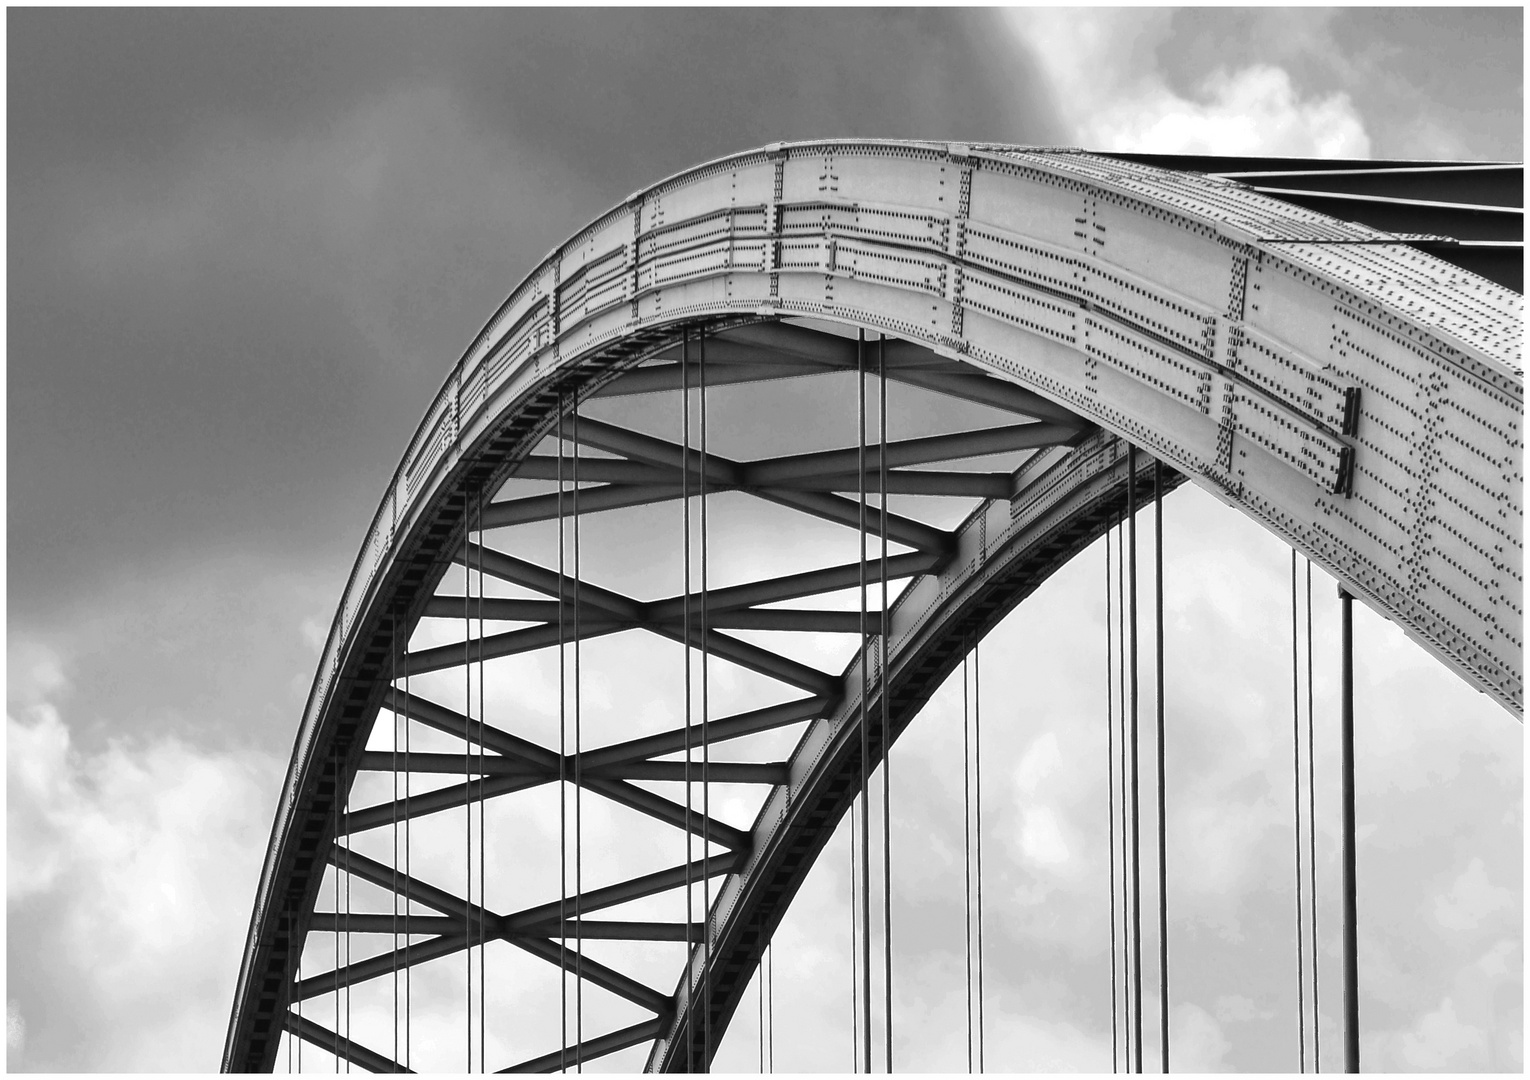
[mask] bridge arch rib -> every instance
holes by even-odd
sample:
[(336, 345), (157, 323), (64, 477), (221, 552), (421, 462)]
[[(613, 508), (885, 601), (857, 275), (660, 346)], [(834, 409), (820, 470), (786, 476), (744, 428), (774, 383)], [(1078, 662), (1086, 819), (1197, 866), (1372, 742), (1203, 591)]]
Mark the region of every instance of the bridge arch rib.
[[(388, 658), (429, 609), (435, 587), (464, 549), (471, 492), (495, 490), (552, 430), (561, 406), (642, 377), (657, 385), (669, 376), (645, 362), (671, 358), (682, 330), (769, 350), (800, 370), (845, 368), (846, 331), (883, 335), (907, 382), (993, 404), (1058, 430), (955, 534), (906, 534), (913, 580), (895, 605), (889, 639), (889, 695), (895, 731), (903, 727), (969, 644), (1100, 531), (1123, 503), (1126, 439), (1265, 525), (1516, 715), (1522, 710), (1522, 387), (1519, 295), (1415, 249), (1416, 238), (1333, 219), (1225, 180), (1070, 150), (869, 141), (777, 145), (699, 166), (634, 195), (551, 253), (498, 310), (445, 381), (388, 487), (348, 583), (302, 720), (258, 892), (226, 1046), (225, 1069), (270, 1069), (293, 993), (296, 950), (311, 926), (322, 871), (337, 849), (336, 802), (351, 786), (388, 687)], [(714, 1030), (724, 1028), (767, 937), (858, 785), (858, 660), (829, 684), (814, 684), (808, 731), (736, 857), (712, 913)], [(653, 1042), (650, 1068), (678, 1068), (686, 994), (680, 989), (625, 1038)]]

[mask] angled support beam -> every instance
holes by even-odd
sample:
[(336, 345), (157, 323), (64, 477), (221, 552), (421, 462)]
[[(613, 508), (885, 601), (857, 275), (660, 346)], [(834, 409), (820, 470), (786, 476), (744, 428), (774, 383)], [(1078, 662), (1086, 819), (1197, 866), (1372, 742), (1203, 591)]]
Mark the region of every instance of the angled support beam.
[[(759, 488), (750, 490), (759, 498), (795, 509), (819, 518), (858, 530), (860, 509), (855, 501), (831, 493), (811, 491), (795, 491), (783, 488)], [(879, 507), (867, 506), (866, 511), (866, 527), (870, 533), (881, 533), (885, 517), (888, 540), (922, 551), (943, 556), (954, 548), (954, 534), (893, 513), (884, 513)]]
[(307, 1018), (288, 1011), (284, 1020), (286, 1030), (292, 1035), (303, 1039), (313, 1045), (361, 1067), (372, 1073), (412, 1073), (413, 1071), (386, 1057), (338, 1034)]
[[(458, 563), (469, 562), (475, 569), (481, 564), (485, 573), (505, 581), (555, 597), (561, 596), (571, 605), (576, 599), (574, 579), (565, 575), (561, 579), (557, 572), (486, 546), (468, 545), (466, 551), (459, 551), (453, 558)], [(613, 619), (629, 622), (641, 621), (644, 605), (629, 598), (586, 582), (580, 582), (577, 597), (582, 605), (600, 609)], [(589, 421), (581, 420), (581, 432)]]
[[(837, 591), (855, 586), (859, 580), (862, 563), (852, 562), (830, 567), (712, 590), (706, 594), (709, 610), (712, 614)], [(890, 556), (888, 560), (889, 581), (926, 573), (940, 563), (940, 555), (921, 551)], [(667, 621), (681, 618), (686, 598), (682, 595), (652, 602), (648, 606), (650, 618)], [(867, 562), (871, 575), (876, 577), (877, 563)], [(691, 593), (693, 603), (699, 603), (700, 593)]]
[[(1037, 422), (898, 441), (887, 445), (888, 468), (937, 463), (1062, 444), (1077, 434), (1077, 427), (1048, 422)], [(852, 448), (795, 455), (748, 463), (743, 468), (745, 486), (772, 486), (782, 482), (824, 475), (855, 474), (862, 451), (858, 448)], [(869, 446), (864, 451), (867, 476), (876, 475), (880, 465), (880, 448)]]
[[(730, 629), (838, 633), (861, 633), (860, 613), (856, 611), (745, 608), (726, 611), (709, 616), (709, 624), (716, 629)], [(881, 625), (879, 621), (869, 624), (868, 635), (874, 635)], [(870, 611), (867, 618), (879, 620), (881, 612)]]
[[(748, 669), (812, 693), (825, 696), (838, 693), (840, 678), (710, 628), (704, 635), (699, 627), (692, 626), (689, 644), (700, 649), (703, 641), (711, 654)], [(683, 626), (667, 622), (649, 627), (655, 632), (672, 640), (684, 643), (686, 639)]]
[[(398, 914), (315, 912), (310, 916), (308, 927), (309, 932), (327, 932), (404, 935), (405, 917), (402, 911)], [(466, 934), (465, 923), (447, 916), (426, 916), (411, 913), (408, 917), (409, 937)]]
[[(973, 472), (890, 470), (886, 475), (886, 489), (889, 494), (968, 497), (1009, 499), (1012, 494), (1013, 476), (1009, 473), (979, 473)], [(859, 488), (860, 479), (852, 472), (801, 478), (777, 483), (778, 488), (803, 491), (856, 492)], [(874, 487), (878, 478), (873, 474), (868, 477), (868, 487)]]
[[(686, 762), (682, 761), (639, 761), (622, 763), (593, 768), (587, 765), (581, 767), (587, 785), (590, 779), (609, 779), (684, 782), (686, 778)], [(710, 762), (707, 767), (708, 783), (719, 783), (785, 784), (789, 778), (788, 762)], [(689, 772), (692, 784), (701, 783), (700, 762), (693, 762)]]
[(306, 1000), (333, 992), (336, 987), (353, 987), (407, 967), (454, 954), (466, 948), (468, 939), (466, 933), (432, 938), (424, 941), (414, 942), (402, 948), (365, 959), (339, 969), (321, 973), (292, 984), (289, 1001)]
[(561, 932), (555, 924), (550, 935), (540, 929), (534, 936), (543, 937), (594, 940), (627, 940), (693, 942), (700, 941), (705, 930), (705, 922), (696, 922), (688, 925), (682, 922), (655, 922), (600, 920), (570, 920), (563, 924)]
[[(534, 651), (556, 645), (559, 640), (559, 628), (554, 624), (543, 624), (448, 644), (409, 653), (407, 658), (410, 673), (419, 674), (456, 667), (482, 659), (487, 660)], [(581, 641), (634, 628), (638, 622), (608, 619), (582, 619), (579, 628)], [(572, 640), (572, 621), (564, 629), (564, 640)]]
[[(832, 365), (804, 363), (717, 363), (717, 357), (712, 354), (716, 346), (709, 343), (708, 366), (706, 380), (709, 386), (753, 383), (793, 377), (832, 373), (842, 369)], [(603, 387), (595, 396), (608, 397), (680, 390), (684, 385), (699, 386), (700, 365), (692, 362), (687, 373), (678, 362), (635, 369)]]
[[(686, 451), (678, 444), (590, 418), (581, 417), (579, 423), (579, 442), (647, 464), (679, 470), (683, 462), (693, 475), (701, 475), (701, 453), (695, 448)], [(710, 453), (706, 456), (706, 477), (710, 489), (739, 486), (740, 467), (737, 463)], [(566, 430), (563, 438), (572, 441), (572, 432)]]
[[(463, 926), (482, 924), (489, 931), (497, 934), (501, 928), (501, 917), (476, 904), (471, 904), (462, 898), (353, 851), (345, 853), (344, 863), (350, 874), (401, 896), (407, 891), (409, 898), (459, 920)], [(337, 846), (331, 849), (329, 862), (339, 869), (341, 865), (341, 853)]]
[[(830, 706), (829, 697), (817, 696), (787, 702), (711, 721), (705, 725), (708, 741), (715, 743), (781, 727), (822, 716)], [(588, 751), (583, 756), (585, 769), (627, 762), (639, 761), (670, 753), (682, 752), (686, 745), (686, 729), (680, 728)], [(691, 728), (691, 745), (700, 745), (703, 725), (697, 724)]]
[(578, 1060), (588, 1062), (660, 1036), (669, 1022), (667, 1014), (653, 1018), (561, 1050), (524, 1061), (499, 1071), (503, 1073), (549, 1073), (558, 1071), (568, 1062)]
[(559, 755), (553, 751), (480, 721), (469, 721), (461, 714), (417, 694), (406, 695), (396, 687), (390, 687), (384, 694), (381, 707), (451, 735), (461, 736), (465, 730), (486, 748), (502, 755), (515, 757), (556, 772)]
[[(715, 877), (732, 872), (742, 865), (747, 856), (742, 850), (712, 855), (707, 861), (701, 859), (585, 892), (577, 900), (579, 912), (588, 913), (685, 886), (687, 882), (698, 882), (706, 872)], [(505, 933), (511, 935), (534, 929), (549, 937), (556, 933), (559, 919), (564, 915), (558, 900), (502, 917), (501, 923)], [(568, 897), (565, 907), (573, 908), (575, 897)]]
[[(430, 753), (412, 752), (408, 758), (408, 772), (461, 775), (508, 776), (523, 778), (553, 779), (557, 776), (545, 768), (522, 760), (496, 755), (483, 755), (456, 753)], [(363, 753), (359, 767), (363, 771), (386, 772), (403, 771), (404, 755), (386, 751), (368, 751)]]
[[(647, 484), (679, 485), (681, 473), (678, 467), (665, 468), (628, 460), (596, 458), (581, 458), (579, 462), (580, 483)], [(521, 479), (555, 481), (559, 479), (560, 459), (558, 455), (533, 455), (524, 459), (517, 465), (512, 478)], [(561, 459), (561, 476), (564, 481), (571, 481), (573, 476), (573, 458), (565, 454)], [(581, 489), (579, 500), (583, 502), (589, 489)]]
[(556, 775), (539, 774), (531, 776), (500, 776), (481, 781), (474, 779), (461, 784), (437, 789), (391, 802), (376, 804), (342, 816), (340, 832), (344, 835), (354, 835), (373, 829), (389, 826), (395, 821), (411, 820), (457, 807), (534, 787), (551, 781)]
[[(661, 484), (608, 483), (600, 486), (580, 490), (578, 503), (580, 515), (608, 510), (640, 506), (680, 498), (682, 491), (681, 487)], [(483, 508), (483, 527), (490, 529), (558, 519), (560, 501), (556, 492), (491, 503)], [(572, 500), (566, 493), (561, 501), (565, 515), (572, 513)]]
[(536, 937), (511, 936), (508, 940), (514, 945), (571, 973), (578, 972), (584, 980), (635, 1003), (659, 1015), (664, 1015), (670, 1011), (672, 1004), (668, 996), (551, 939)]
[(708, 841), (718, 843), (734, 851), (747, 851), (751, 843), (750, 834), (712, 818), (704, 818), (699, 811), (692, 809), (688, 814), (685, 807), (654, 793), (621, 780), (585, 776), (581, 786), (608, 799), (680, 829), (686, 829), (688, 816), (690, 831)]

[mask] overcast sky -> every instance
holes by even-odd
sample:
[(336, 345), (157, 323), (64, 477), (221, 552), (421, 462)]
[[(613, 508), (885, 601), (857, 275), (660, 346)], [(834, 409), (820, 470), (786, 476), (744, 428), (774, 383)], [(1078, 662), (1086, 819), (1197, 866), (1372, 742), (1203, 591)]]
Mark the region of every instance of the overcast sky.
[[(1000, 141), (1099, 148), (1404, 157), (1522, 159), (1522, 11), (1370, 8), (1346, 10), (381, 11), (8, 11), (7, 1065), (24, 1070), (215, 1069), (262, 851), (316, 657), (370, 515), (425, 406), (487, 315), (551, 247), (631, 191), (704, 159), (778, 140), (854, 136)], [(1369, 613), (1361, 617), (1362, 964), (1368, 1063), (1394, 1068), (1519, 1069), (1522, 1061), (1522, 727)], [(1172, 1005), (1186, 1067), (1284, 1069), (1294, 1064), (1289, 938), (1289, 737), (1283, 678), (1285, 550), (1198, 491), (1169, 499), (1171, 715), (1183, 742), (1170, 856), (1191, 867), (1171, 897), (1184, 973)], [(1103, 590), (1095, 551), (1063, 572), (991, 638), (984, 653), (1012, 657), (984, 693), (1013, 719), (991, 743), (990, 1065), (1108, 1068), (1108, 973), (1098, 811)], [(908, 1067), (960, 1068), (960, 1002), (945, 990), (961, 963), (959, 879), (935, 872), (961, 775), (949, 742), (956, 687), (934, 701), (899, 749), (909, 775), (929, 778), (897, 811), (908, 860), (895, 917), (959, 930), (899, 942)], [(814, 928), (843, 921), (844, 851), (834, 845), (782, 930), (777, 961), (777, 1066), (845, 1068), (847, 1037), (827, 1016), (850, 1012), (825, 986), (847, 944)], [(1319, 657), (1333, 653), (1333, 585), (1320, 580)], [(722, 1061), (753, 1067), (742, 1034)], [(1319, 660), (1320, 719), (1334, 679)]]

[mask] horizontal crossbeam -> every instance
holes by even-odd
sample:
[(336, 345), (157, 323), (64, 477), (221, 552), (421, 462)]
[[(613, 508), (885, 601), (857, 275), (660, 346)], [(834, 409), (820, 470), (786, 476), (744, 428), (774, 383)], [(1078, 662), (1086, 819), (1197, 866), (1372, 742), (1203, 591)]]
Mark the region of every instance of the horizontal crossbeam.
[[(736, 629), (859, 633), (859, 613), (853, 612), (793, 609), (729, 610), (709, 614), (709, 624), (716, 629)], [(557, 601), (473, 597), (469, 602), (473, 619), (483, 618), (488, 621), (518, 621), (554, 624), (560, 615)], [(461, 620), (464, 601), (460, 595), (433, 596), (427, 603), (424, 613), (425, 617)], [(581, 635), (585, 621), (599, 626), (611, 620), (598, 609), (585, 608), (581, 615)], [(566, 607), (563, 613), (565, 634), (572, 640), (573, 611)], [(665, 620), (646, 618), (638, 625), (646, 628), (662, 620), (678, 624), (681, 616), (672, 616)], [(868, 632), (877, 632), (874, 622)], [(871, 612), (873, 621), (879, 613)]]
[[(557, 771), (500, 756), (444, 753), (412, 753), (406, 761), (410, 772), (440, 774), (533, 777), (549, 782), (559, 779)], [(661, 781), (681, 781), (685, 778), (683, 761), (629, 761), (594, 766), (578, 761), (580, 755), (569, 754), (565, 760), (564, 777), (572, 782), (577, 768), (583, 778)], [(711, 763), (708, 767), (710, 780), (721, 783), (785, 783), (786, 765), (783, 761), (767, 763)], [(403, 771), (404, 757), (389, 751), (368, 751), (363, 754), (359, 767), (367, 771), (386, 772)], [(691, 769), (698, 783), (700, 767), (698, 762)]]
[[(311, 932), (320, 932), (405, 935), (406, 917), (403, 912), (397, 914), (314, 912), (310, 917), (308, 928)], [(450, 935), (465, 933), (465, 924), (460, 920), (446, 916), (428, 916), (410, 913), (406, 918), (409, 937)]]

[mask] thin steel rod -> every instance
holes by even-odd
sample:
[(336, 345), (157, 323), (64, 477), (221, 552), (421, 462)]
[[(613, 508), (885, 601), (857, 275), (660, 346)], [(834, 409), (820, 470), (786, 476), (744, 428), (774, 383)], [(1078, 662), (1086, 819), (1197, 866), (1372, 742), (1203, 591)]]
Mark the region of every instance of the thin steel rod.
[[(699, 458), (700, 466), (698, 476), (700, 563), (702, 793), (702, 821), (710, 821), (709, 690), (708, 560), (707, 449), (708, 440), (706, 346), (705, 329), (698, 331)], [(711, 1052), (710, 969), (712, 934), (710, 855), (711, 837), (702, 836), (703, 887), (702, 1048), (702, 1070), (709, 1073), (711, 1068)]]
[(575, 886), (574, 903), (575, 939), (575, 1072), (583, 1073), (583, 1022), (582, 875), (582, 710), (580, 610), (580, 591), (582, 580), (579, 498), (580, 494), (579, 466), (581, 458), (579, 436), (579, 400), (576, 391), (572, 414), (572, 471), (573, 633), (574, 669), (573, 702), (574, 724), (574, 772)]
[[(682, 520), (683, 590), (682, 618), (683, 630), (685, 805), (685, 868), (686, 922), (685, 1039), (686, 1072), (695, 1072), (694, 1039), (694, 1017), (691, 970), (695, 948), (691, 936), (694, 919), (694, 899), (691, 867), (693, 852), (691, 813), (693, 795), (691, 773), (693, 753), (692, 744), (693, 720), (691, 650), (692, 635), (691, 542), (691, 510), (689, 484), (691, 470), (682, 468)], [(682, 461), (688, 461), (690, 456), (689, 327), (682, 329)]]
[(1113, 606), (1112, 602), (1111, 533), (1108, 529), (1105, 536), (1106, 655), (1107, 753), (1107, 795), (1110, 926), (1111, 978), (1112, 1073), (1119, 1070), (1118, 963), (1116, 894), (1117, 896), (1115, 810), (1114, 786), (1115, 782), (1114, 691)]
[[(403, 655), (404, 668), (403, 719), (404, 749), (404, 795), (406, 804), (412, 793), (411, 753), (411, 718), (412, 713), (409, 653), (408, 647), (409, 629), (407, 609)], [(404, 883), (403, 896), (404, 918), (404, 939), (406, 947), (411, 943), (412, 835), (411, 819), (407, 815), (403, 821), (404, 839)], [(405, 1028), (403, 1065), (408, 1069), (412, 1062), (412, 967), (406, 965), (404, 969), (405, 1003), (404, 1018)]]
[(1124, 507), (1116, 516), (1116, 607), (1117, 659), (1119, 674), (1117, 681), (1119, 737), (1117, 741), (1119, 757), (1118, 761), (1120, 834), (1120, 880), (1122, 911), (1123, 1014), (1122, 1018), (1124, 1071), (1132, 1072), (1132, 1049), (1134, 1045), (1130, 1020), (1132, 1001), (1130, 949), (1130, 896), (1127, 884), (1130, 873), (1129, 846), (1127, 842), (1129, 817), (1127, 761), (1128, 717), (1126, 658), (1126, 611), (1125, 512)]
[(964, 655), (962, 664), (963, 686), (963, 784), (964, 898), (964, 918), (966, 977), (965, 983), (966, 1001), (967, 1073), (973, 1073), (973, 1015), (972, 942), (973, 916), (972, 893), (971, 824), (972, 820), (970, 786), (971, 763), (970, 742), (970, 688), (969, 657)]
[(852, 799), (850, 807), (849, 831), (850, 841), (850, 900), (849, 907), (851, 918), (851, 981), (852, 1023), (851, 1027), (852, 1065), (851, 1072), (860, 1072), (860, 1046), (859, 1031), (860, 1015), (859, 996), (860, 976), (858, 968), (857, 948), (859, 939), (857, 935), (858, 916), (857, 905), (858, 887), (857, 883), (858, 867), (856, 837), (856, 802)]
[(1155, 458), (1153, 468), (1155, 508), (1155, 574), (1156, 722), (1158, 845), (1160, 1002), (1161, 1070), (1165, 1074), (1170, 1071), (1170, 1035), (1166, 840), (1165, 722), (1164, 631), (1163, 500), (1163, 469), (1161, 460)]
[(477, 519), (479, 523), (479, 623), (479, 735), (476, 740), (479, 753), (479, 859), (479, 1072), (488, 1072), (488, 1036), (487, 1032), (488, 976), (487, 960), (488, 950), (488, 938), (483, 919), (488, 911), (488, 861), (484, 853), (488, 851), (488, 835), (485, 828), (483, 784), (488, 778), (483, 771), (483, 728), (488, 721), (488, 702), (483, 695), (483, 547), (483, 487), (479, 486), (477, 505)]
[(1142, 1073), (1141, 936), (1140, 889), (1140, 818), (1138, 740), (1139, 690), (1138, 683), (1137, 550), (1136, 538), (1137, 484), (1137, 453), (1135, 445), (1128, 445), (1128, 597), (1130, 708), (1130, 775), (1131, 797), (1133, 1005), (1132, 1016), (1135, 1072)]
[(1298, 1063), (1300, 1072), (1306, 1073), (1305, 940), (1303, 921), (1302, 869), (1302, 838), (1300, 732), (1299, 636), (1297, 552), (1293, 546), (1290, 555), (1291, 646), (1291, 672), (1293, 747), (1293, 778), (1295, 902), (1296, 916), (1298, 995)]
[(877, 637), (878, 647), (879, 697), (881, 704), (882, 763), (883, 790), (882, 795), (884, 935), (884, 1051), (885, 1069), (888, 1074), (894, 1073), (893, 1042), (894, 1038), (891, 874), (890, 787), (890, 704), (888, 696), (887, 645), (889, 625), (888, 576), (887, 487), (888, 471), (886, 338), (883, 334), (878, 340), (879, 406), (879, 494), (880, 550), (879, 568), (880, 590), (880, 623)]
[(557, 602), (559, 697), (559, 758), (558, 762), (560, 846), (559, 935), (560, 1025), (559, 1072), (567, 1072), (568, 1021), (567, 994), (568, 981), (567, 958), (567, 760), (566, 743), (567, 725), (566, 690), (565, 603), (561, 583), (565, 577), (566, 526), (564, 513), (563, 438), (564, 399), (560, 392), (558, 406), (557, 437), (560, 450), (557, 469), (558, 577), (560, 583)]
[(1314, 1071), (1321, 1072), (1321, 1015), (1319, 1005), (1319, 968), (1315, 863), (1315, 752), (1313, 706), (1314, 693), (1312, 679), (1313, 666), (1311, 560), (1305, 559), (1307, 717), (1308, 725), (1308, 790), (1309, 890), (1312, 978)]
[(973, 647), (973, 752), (975, 831), (977, 990), (977, 1032), (978, 1072), (983, 1073), (985, 1069), (986, 1038), (984, 978), (983, 857), (981, 750), (981, 655), (979, 645)]
[[(395, 957), (392, 967), (393, 1042), (392, 1059), (400, 1062), (399, 967), (396, 959), (400, 946), (398, 930), (398, 871), (399, 867), (398, 766), (399, 716), (391, 708), (392, 728), (390, 743), (392, 796), (394, 808), (390, 832), (392, 848), (392, 872), (390, 885), (391, 931), (391, 947)], [(390, 612), (390, 692), (397, 682), (398, 632), (398, 613), (396, 602)]]
[(1341, 731), (1342, 815), (1344, 1006), (1345, 1072), (1359, 1073), (1360, 1067), (1358, 996), (1356, 845), (1355, 830), (1353, 668), (1353, 649), (1352, 596), (1341, 587), (1339, 593), (1341, 612)]
[(857, 338), (858, 437), (857, 444), (858, 476), (858, 532), (860, 571), (859, 589), (861, 662), (860, 667), (860, 781), (862, 810), (861, 817), (861, 925), (862, 1027), (863, 1065), (867, 1074), (873, 1071), (872, 1044), (870, 893), (869, 796), (869, 767), (870, 751), (869, 728), (868, 616), (867, 530), (866, 452), (866, 400), (865, 331), (860, 329)]
[[(465, 692), (462, 735), (464, 743), (464, 773), (471, 777), (471, 731), (472, 699), (471, 624), (472, 558), (465, 551), (464, 568), (463, 614), (464, 644), (463, 649)], [(472, 1072), (472, 923), (470, 918), (466, 926), (467, 939), (464, 951), (465, 969), (465, 1008), (466, 1072)], [(471, 779), (466, 784), (464, 809), (465, 819), (465, 896), (470, 910), (472, 906), (472, 829)], [(464, 536), (464, 547), (471, 551), (471, 513), (466, 511), (467, 523)], [(465, 492), (465, 499), (471, 496)]]

